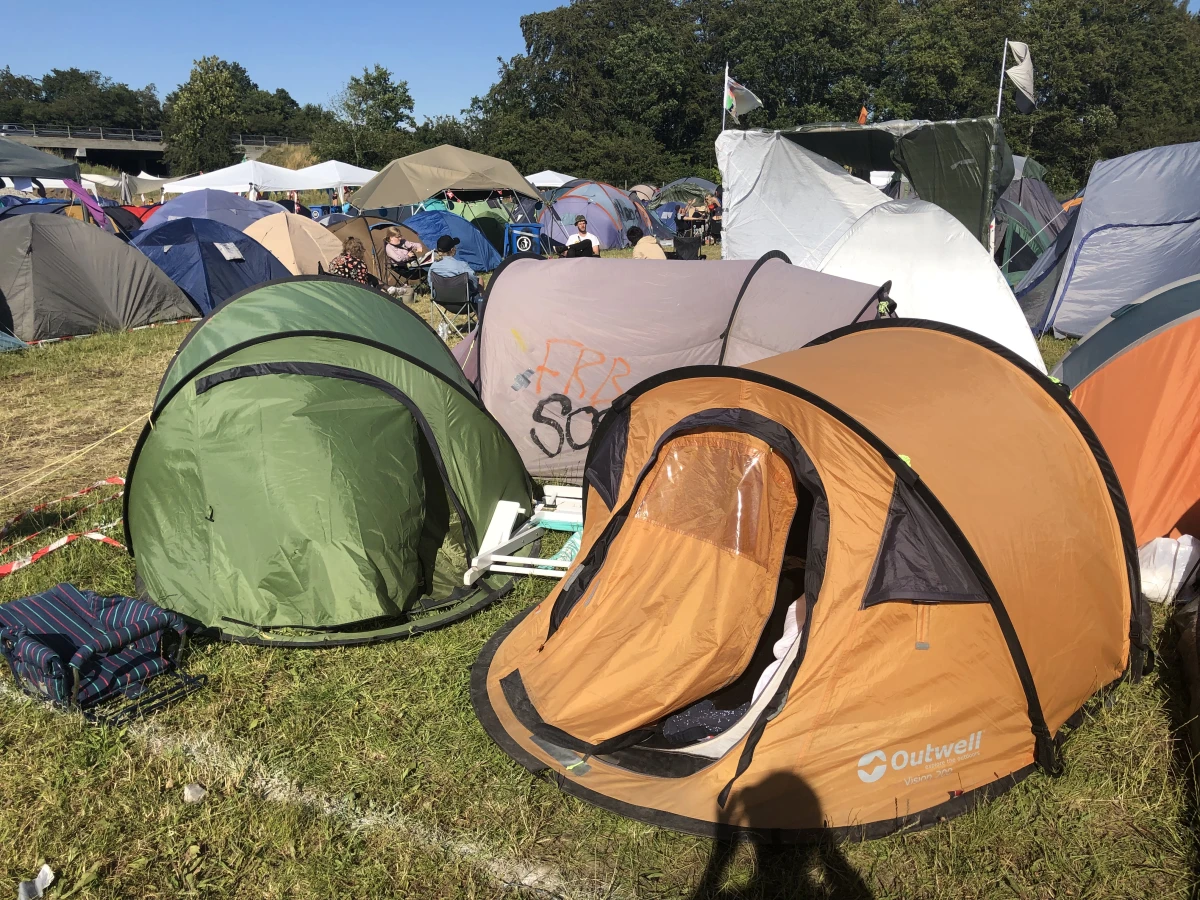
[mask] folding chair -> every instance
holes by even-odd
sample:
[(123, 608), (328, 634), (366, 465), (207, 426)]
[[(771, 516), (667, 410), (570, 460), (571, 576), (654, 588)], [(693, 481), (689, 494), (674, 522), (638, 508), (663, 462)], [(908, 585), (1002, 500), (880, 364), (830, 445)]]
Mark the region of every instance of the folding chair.
[[(81, 713), (87, 720), (115, 726), (160, 708), (201, 688), (206, 679), (185, 674), (180, 665), (187, 642), (186, 624), (179, 616), (139, 599), (120, 596), (105, 597), (90, 591), (81, 592), (69, 584), (60, 584), (48, 591), (0, 605), (0, 654), (5, 658), (19, 687), (29, 695)], [(168, 685), (149, 692), (146, 683), (159, 674), (172, 676)], [(102, 715), (97, 709), (102, 706), (112, 711)]]
[(702, 238), (687, 236), (678, 233), (674, 238), (675, 258), (682, 260), (694, 260), (703, 259), (701, 252)]
[(465, 273), (447, 277), (431, 272), (430, 277), (432, 292), (430, 310), (430, 326), (434, 326), (434, 309), (459, 337), (463, 338), (463, 332), (455, 325), (450, 316), (466, 315), (466, 330), (471, 330), (472, 314), (475, 310), (475, 303), (470, 294), (469, 276)]

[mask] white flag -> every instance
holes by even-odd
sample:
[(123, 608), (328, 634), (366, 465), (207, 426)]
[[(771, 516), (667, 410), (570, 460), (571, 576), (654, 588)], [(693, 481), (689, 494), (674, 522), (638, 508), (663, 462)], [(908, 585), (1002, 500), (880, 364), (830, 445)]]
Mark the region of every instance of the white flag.
[(726, 73), (724, 107), (735, 123), (739, 121), (738, 117), (754, 109), (762, 107), (762, 103), (755, 94), (731, 78)]
[(1007, 69), (1006, 74), (1017, 90), (1015, 98), (1019, 112), (1026, 114), (1031, 113), (1036, 106), (1033, 63), (1028, 45), (1020, 42), (1009, 41), (1008, 46), (1017, 61), (1016, 65)]

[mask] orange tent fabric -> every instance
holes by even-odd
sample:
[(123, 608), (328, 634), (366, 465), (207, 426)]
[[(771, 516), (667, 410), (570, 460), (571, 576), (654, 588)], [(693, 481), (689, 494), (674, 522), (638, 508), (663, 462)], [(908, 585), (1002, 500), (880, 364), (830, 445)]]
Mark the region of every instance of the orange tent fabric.
[(1200, 318), (1191, 317), (1159, 332), (1101, 366), (1075, 388), (1071, 398), (1092, 425), (1112, 460), (1128, 501), (1136, 540), (1139, 546), (1156, 537), (1183, 534), (1200, 534), (1200, 377)]
[[(883, 319), (838, 330), (807, 347), (744, 367), (694, 366), (654, 376), (616, 400), (592, 439), (586, 467), (582, 550), (548, 599), (517, 617), (484, 648), (473, 672), (472, 698), (480, 720), (506, 753), (533, 771), (547, 771), (565, 790), (625, 815), (685, 831), (722, 836), (745, 830), (777, 840), (806, 839), (830, 830), (859, 839), (939, 822), (1014, 784), (1038, 766), (1058, 768), (1056, 736), (1094, 694), (1124, 677), (1141, 677), (1149, 618), (1138, 588), (1136, 553), (1124, 500), (1101, 446), (1061, 389), (1004, 349), (948, 325)], [(801, 626), (788, 639), (788, 616)]]

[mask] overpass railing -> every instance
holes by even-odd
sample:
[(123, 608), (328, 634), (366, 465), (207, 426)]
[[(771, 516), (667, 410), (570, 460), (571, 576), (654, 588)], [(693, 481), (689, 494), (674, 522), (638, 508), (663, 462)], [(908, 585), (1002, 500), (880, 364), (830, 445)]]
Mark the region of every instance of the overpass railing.
[[(119, 128), (104, 126), (79, 126), (42, 124), (0, 123), (0, 136), (58, 137), (139, 142), (164, 142), (162, 130)], [(234, 134), (233, 143), (240, 146), (271, 146), (308, 144), (310, 140), (271, 135)]]

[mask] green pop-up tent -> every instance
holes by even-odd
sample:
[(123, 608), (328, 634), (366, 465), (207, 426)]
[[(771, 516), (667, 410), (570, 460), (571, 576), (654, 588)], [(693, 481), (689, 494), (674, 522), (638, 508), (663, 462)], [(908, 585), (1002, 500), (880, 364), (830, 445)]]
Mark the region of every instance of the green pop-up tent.
[(463, 575), (500, 500), (514, 501), (531, 511), (532, 484), (511, 441), (478, 400), (443, 341), (414, 313), (381, 293), (338, 278), (303, 276), (258, 286), (226, 302), (192, 330), (167, 369), (150, 417), (129, 464), (124, 525), (147, 598), (233, 640), (289, 645), (354, 643), (393, 638), (436, 627), (467, 615), (503, 594), (511, 582), (498, 576), (464, 588)]

